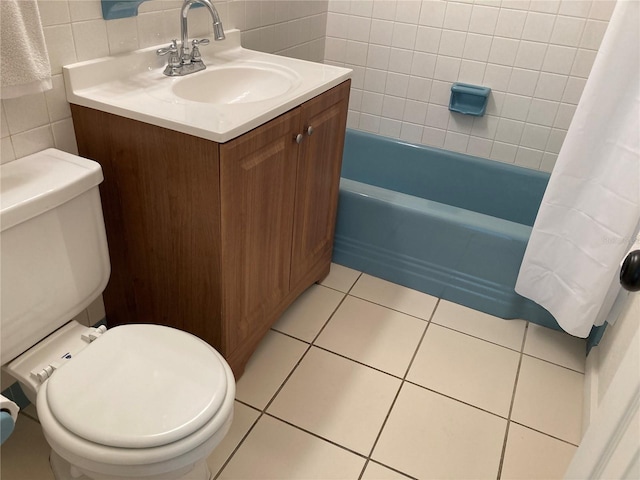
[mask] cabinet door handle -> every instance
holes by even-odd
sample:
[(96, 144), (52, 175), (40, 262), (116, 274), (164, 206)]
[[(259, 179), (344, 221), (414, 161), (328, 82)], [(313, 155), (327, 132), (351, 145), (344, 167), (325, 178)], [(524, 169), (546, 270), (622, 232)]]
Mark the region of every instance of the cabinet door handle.
[(313, 132), (313, 128), (310, 124), (307, 128), (306, 132), (308, 136), (311, 136)]
[(302, 134), (297, 134), (294, 138), (294, 139), (297, 144), (300, 144), (304, 138)]

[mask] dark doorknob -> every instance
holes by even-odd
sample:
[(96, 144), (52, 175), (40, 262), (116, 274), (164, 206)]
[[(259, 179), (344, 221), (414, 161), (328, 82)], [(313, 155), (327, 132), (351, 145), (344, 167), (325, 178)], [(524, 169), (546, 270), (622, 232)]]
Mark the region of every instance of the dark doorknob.
[(634, 250), (627, 255), (622, 265), (620, 273), (620, 282), (623, 288), (629, 291), (634, 292), (640, 291), (640, 250)]

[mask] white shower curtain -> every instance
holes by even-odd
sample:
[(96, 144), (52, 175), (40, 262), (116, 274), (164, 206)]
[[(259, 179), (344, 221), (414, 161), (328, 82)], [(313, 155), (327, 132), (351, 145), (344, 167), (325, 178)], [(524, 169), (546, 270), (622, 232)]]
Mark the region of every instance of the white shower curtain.
[(587, 337), (593, 324), (602, 324), (619, 290), (618, 277), (621, 262), (632, 247), (640, 248), (637, 237), (640, 220), (640, 3), (636, 0), (618, 0), (606, 33), (549, 182), (525, 254), (515, 288), (518, 293), (533, 300), (547, 309), (566, 332), (579, 337)]

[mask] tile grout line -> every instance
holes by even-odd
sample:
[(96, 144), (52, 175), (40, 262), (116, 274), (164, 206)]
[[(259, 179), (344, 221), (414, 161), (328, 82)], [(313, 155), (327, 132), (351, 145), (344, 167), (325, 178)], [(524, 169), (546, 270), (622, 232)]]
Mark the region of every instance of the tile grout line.
[(513, 388), (510, 406), (507, 419), (507, 423), (505, 431), (503, 443), (497, 475), (498, 480), (501, 478), (503, 469), (510, 426), (511, 421), (511, 417), (513, 410), (520, 373), (526, 340), (530, 322), (527, 322), (521, 345), (520, 355)]
[[(265, 415), (275, 418), (276, 417), (265, 412), (273, 402), (300, 364), (312, 347), (314, 342), (348, 296), (348, 292), (340, 292), (345, 294), (326, 321), (318, 333), (314, 338), (311, 343), (307, 342), (307, 348), (300, 358), (262, 410), (257, 408), (237, 399), (233, 399), (242, 404), (260, 412), (260, 414), (232, 452), (214, 477), (214, 480), (218, 479), (221, 474), (240, 448), (248, 436), (258, 423), (261, 418)], [(363, 273), (360, 273), (349, 289), (351, 290)], [(300, 430), (305, 431), (298, 426), (284, 422)], [(285, 334), (290, 337), (299, 340), (293, 336)], [(344, 449), (346, 447), (339, 446)], [(283, 332), (275, 331), (279, 333)]]
[[(369, 453), (359, 477), (358, 480), (362, 480), (362, 478), (370, 461), (372, 460), (371, 457), (377, 445), (399, 396), (406, 382), (406, 378), (411, 368), (419, 350), (440, 302), (440, 298), (438, 298), (423, 332), (405, 372), (403, 376), (399, 387), (387, 413)], [(392, 469), (406, 476), (405, 472), (401, 472), (394, 468)], [(380, 465), (384, 465), (386, 468), (386, 465), (380, 463)]]

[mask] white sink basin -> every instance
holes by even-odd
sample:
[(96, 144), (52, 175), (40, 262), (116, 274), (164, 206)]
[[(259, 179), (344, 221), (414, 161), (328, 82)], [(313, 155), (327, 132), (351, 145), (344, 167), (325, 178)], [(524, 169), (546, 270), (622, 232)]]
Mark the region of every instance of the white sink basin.
[(352, 76), (349, 69), (254, 51), (241, 48), (239, 30), (228, 30), (224, 41), (212, 41), (200, 50), (206, 69), (183, 77), (170, 77), (162, 75), (167, 59), (156, 55), (156, 50), (160, 45), (116, 56), (97, 59), (66, 66), (63, 70), (68, 102), (222, 143), (237, 137), (343, 82)]
[(295, 72), (255, 66), (240, 66), (236, 67), (223, 67), (207, 70), (183, 77), (175, 81), (172, 89), (174, 94), (184, 99), (197, 102), (228, 105), (258, 102), (284, 94), (293, 88), (299, 78)]

